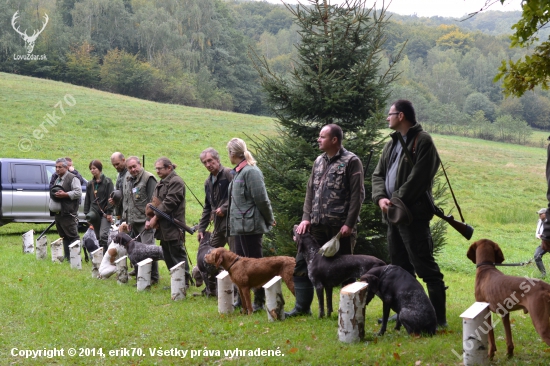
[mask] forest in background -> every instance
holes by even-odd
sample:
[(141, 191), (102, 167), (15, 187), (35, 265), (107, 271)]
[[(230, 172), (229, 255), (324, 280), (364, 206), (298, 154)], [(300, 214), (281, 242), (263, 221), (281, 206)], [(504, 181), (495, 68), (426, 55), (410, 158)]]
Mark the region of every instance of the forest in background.
[[(156, 101), (254, 114), (268, 115), (270, 111), (263, 98), (257, 74), (249, 57), (251, 51), (265, 57), (273, 70), (282, 73), (291, 69), (296, 56), (294, 44), (301, 41), (290, 12), (284, 6), (259, 1), (184, 0), (8, 0), (0, 11), (0, 71), (51, 79)], [(503, 60), (516, 59), (528, 53), (529, 49), (510, 49), (510, 28), (521, 16), (520, 12), (486, 11), (464, 21), (454, 18), (405, 16), (393, 14), (388, 27), (383, 62), (396, 63), (402, 77), (391, 86), (391, 99), (404, 98), (412, 100), (418, 110), (418, 119), (430, 131), (522, 143), (526, 142), (532, 128), (549, 129), (550, 99), (548, 92), (538, 89), (519, 98), (504, 98), (500, 83), (492, 82)], [(19, 14), (16, 25), (29, 34), (41, 28), (47, 12), (50, 21), (37, 39), (33, 55), (46, 55), (47, 60), (33, 61), (16, 60), (14, 56), (26, 54), (24, 41), (12, 28), (12, 17), (17, 10)]]

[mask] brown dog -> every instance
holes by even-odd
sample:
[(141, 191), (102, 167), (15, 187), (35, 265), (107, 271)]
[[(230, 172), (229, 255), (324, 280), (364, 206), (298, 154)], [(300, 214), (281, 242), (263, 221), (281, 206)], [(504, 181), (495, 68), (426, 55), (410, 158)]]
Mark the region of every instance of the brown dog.
[(209, 264), (213, 264), (217, 267), (222, 267), (228, 272), (233, 283), (238, 287), (240, 296), (243, 304), (243, 311), (247, 311), (249, 315), (253, 313), (250, 292), (251, 289), (261, 287), (269, 281), (275, 276), (281, 276), (290, 291), (295, 295), (293, 279), (293, 275), (295, 264), (295, 258), (284, 256), (279, 256), (260, 258), (251, 258), (241, 257), (223, 248), (216, 248), (205, 255), (205, 261)]
[[(522, 309), (531, 316), (534, 327), (543, 340), (550, 346), (550, 285), (539, 279), (505, 275), (495, 268), (495, 264), (503, 263), (504, 259), (503, 253), (497, 244), (487, 239), (483, 239), (471, 244), (466, 256), (475, 263), (477, 268), (475, 286), (475, 295), (476, 301), (489, 303), (491, 311), (501, 315), (505, 331), (508, 357), (513, 356), (514, 347), (510, 325), (509, 312)], [(496, 350), (493, 328), (489, 326), (489, 358), (492, 359)]]

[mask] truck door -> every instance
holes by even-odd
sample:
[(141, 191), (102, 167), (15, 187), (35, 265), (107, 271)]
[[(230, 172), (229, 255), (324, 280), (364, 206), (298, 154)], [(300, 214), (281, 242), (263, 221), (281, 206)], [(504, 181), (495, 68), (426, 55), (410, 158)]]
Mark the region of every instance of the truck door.
[(39, 218), (47, 218), (49, 221), (49, 211), (47, 208), (47, 202), (48, 182), (45, 182), (46, 172), (43, 171), (43, 165), (39, 163), (11, 163), (11, 177), (13, 197), (13, 206), (12, 216), (16, 220), (26, 217)]

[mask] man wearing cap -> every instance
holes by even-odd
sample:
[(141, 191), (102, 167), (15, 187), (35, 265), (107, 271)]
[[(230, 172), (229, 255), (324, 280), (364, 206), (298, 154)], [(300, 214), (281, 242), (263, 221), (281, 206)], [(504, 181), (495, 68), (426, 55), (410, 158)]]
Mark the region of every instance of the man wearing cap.
[[(320, 132), (317, 140), (320, 150), (324, 152), (315, 160), (306, 189), (302, 220), (296, 229), (296, 234), (302, 234), (309, 231), (319, 244), (323, 245), (339, 233), (341, 234), (339, 254), (352, 254), (356, 235), (356, 227), (362, 203), (365, 197), (363, 167), (359, 158), (353, 153), (345, 149), (342, 144), (343, 132), (337, 124), (330, 124), (323, 127)], [(307, 263), (300, 252), (296, 258), (296, 266), (294, 272), (294, 279), (296, 299), (295, 308), (285, 315), (289, 317), (297, 315), (311, 314), (310, 307), (313, 297), (313, 286), (307, 275)]]
[(65, 158), (60, 158), (56, 160), (56, 172), (58, 176), (51, 191), (52, 199), (60, 203), (60, 211), (55, 212), (55, 221), (57, 230), (60, 237), (63, 238), (64, 258), (68, 261), (70, 257), (69, 245), (75, 241), (80, 239), (78, 232), (78, 209), (82, 192), (80, 180), (73, 174), (68, 171), (68, 165)]
[[(545, 267), (542, 261), (542, 256), (548, 252), (542, 248), (542, 245), (539, 245), (536, 249), (534, 255), (534, 259), (537, 267), (541, 273), (542, 277), (546, 277), (546, 272)], [(544, 227), (544, 223), (546, 220), (546, 208), (541, 208), (538, 212), (539, 218), (535, 234), (536, 239), (540, 240), (543, 232)]]
[[(115, 185), (115, 190), (120, 191), (121, 195), (124, 196), (124, 186), (126, 179), (128, 171), (126, 165), (126, 160), (123, 154), (119, 152), (114, 152), (111, 156), (111, 162), (113, 166), (118, 172)], [(109, 204), (114, 207), (115, 214), (118, 220), (120, 220), (122, 216), (124, 208), (123, 207), (123, 199), (117, 204), (114, 202), (113, 198), (109, 198)]]
[[(381, 208), (384, 220), (388, 225), (387, 238), (391, 263), (402, 267), (412, 275), (418, 275), (427, 285), (429, 297), (436, 312), (438, 326), (446, 327), (446, 289), (441, 271), (433, 256), (433, 243), (430, 231), (430, 223), (433, 213), (426, 191), (431, 196), (433, 181), (440, 164), (439, 156), (431, 137), (416, 121), (414, 107), (409, 100), (397, 100), (390, 108), (387, 119), (390, 128), (394, 130), (383, 149), (382, 154), (372, 177), (372, 201)], [(414, 168), (410, 164), (397, 134), (402, 136), (413, 160)], [(388, 220), (388, 212), (398, 209), (398, 213)]]
[[(147, 203), (151, 202), (157, 182), (154, 176), (145, 170), (141, 165), (140, 159), (136, 156), (132, 156), (125, 160), (128, 172), (123, 190), (123, 202), (122, 206), (124, 210), (122, 216), (122, 220), (128, 223), (130, 231), (129, 235), (134, 238), (140, 235), (136, 240), (145, 244), (155, 245), (154, 228), (145, 229), (145, 223), (147, 219), (145, 212)], [(159, 277), (157, 261), (153, 261), (152, 267), (151, 280), (152, 284), (158, 283)], [(129, 274), (136, 275), (136, 269)]]

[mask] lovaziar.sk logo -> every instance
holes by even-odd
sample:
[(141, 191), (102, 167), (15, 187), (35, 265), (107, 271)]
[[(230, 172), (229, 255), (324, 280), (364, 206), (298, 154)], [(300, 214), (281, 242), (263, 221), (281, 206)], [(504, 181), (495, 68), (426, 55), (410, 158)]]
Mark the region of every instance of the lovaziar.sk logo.
[(22, 37), (25, 42), (25, 46), (27, 53), (26, 55), (18, 55), (14, 54), (14, 60), (23, 60), (28, 61), (33, 60), (47, 60), (46, 55), (36, 55), (32, 54), (35, 44), (36, 39), (42, 32), (45, 28), (48, 22), (49, 18), (47, 14), (44, 15), (45, 22), (44, 22), (41, 30), (35, 30), (31, 36), (27, 35), (27, 29), (23, 32), (19, 31), (19, 26), (16, 27), (16, 21), (18, 17), (19, 19), (18, 11), (16, 11), (12, 18), (12, 22), (11, 23), (14, 30)]

